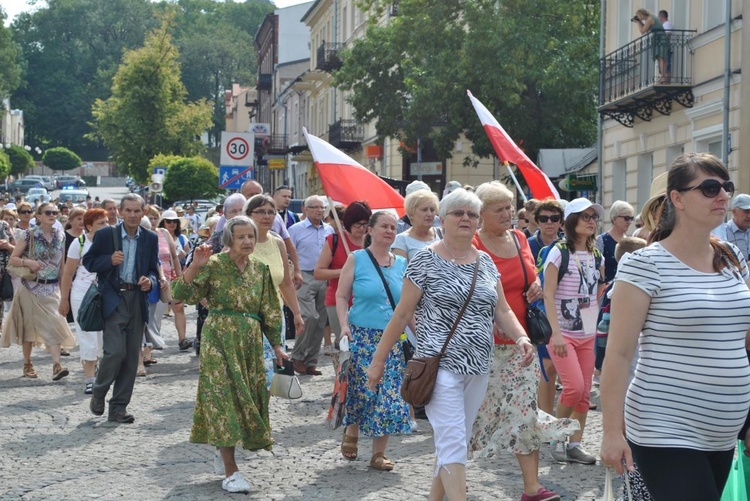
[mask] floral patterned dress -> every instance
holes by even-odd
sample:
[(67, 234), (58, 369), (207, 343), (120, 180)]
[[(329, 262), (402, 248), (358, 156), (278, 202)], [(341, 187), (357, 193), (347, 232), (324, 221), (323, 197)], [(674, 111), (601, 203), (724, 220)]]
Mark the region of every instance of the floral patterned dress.
[(268, 267), (251, 255), (244, 271), (240, 271), (227, 253), (221, 253), (211, 257), (206, 265), (202, 267), (189, 285), (180, 278), (171, 283), (174, 298), (193, 304), (204, 298), (208, 300), (209, 314), (203, 327), (200, 356), (200, 368), (196, 404), (190, 443), (206, 443), (219, 447), (232, 447), (240, 444), (247, 450), (269, 449), (273, 445), (268, 408), (269, 395), (265, 382), (262, 337), (264, 333), (273, 346), (281, 343), (281, 309)]

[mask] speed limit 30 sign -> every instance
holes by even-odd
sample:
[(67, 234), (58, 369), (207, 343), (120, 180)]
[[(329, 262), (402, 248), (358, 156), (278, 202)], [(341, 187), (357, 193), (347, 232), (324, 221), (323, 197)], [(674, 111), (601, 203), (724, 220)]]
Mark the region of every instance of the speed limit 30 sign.
[(221, 139), (221, 151), (220, 166), (249, 166), (254, 165), (254, 134), (248, 133), (229, 132), (223, 131)]

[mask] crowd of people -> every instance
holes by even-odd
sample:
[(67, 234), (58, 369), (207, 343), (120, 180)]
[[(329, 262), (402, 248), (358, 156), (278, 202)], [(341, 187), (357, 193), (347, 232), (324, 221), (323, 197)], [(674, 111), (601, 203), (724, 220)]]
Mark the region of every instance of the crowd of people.
[[(260, 184), (250, 180), (203, 221), (172, 208), (163, 211), (132, 194), (84, 207), (69, 207), (63, 227), (60, 207), (44, 202), (35, 209), (21, 200), (0, 212), (0, 264), (3, 274), (12, 269), (14, 294), (2, 327), (2, 346), (22, 345), (24, 378), (39, 377), (31, 360), (34, 346), (49, 350), (53, 381), (70, 374), (61, 357), (78, 344), (91, 413), (103, 416), (110, 387), (108, 420), (127, 425), (136, 419), (128, 410), (135, 379), (158, 361), (153, 350), (166, 346), (160, 332), (163, 317), (172, 311), (181, 351), (194, 349), (201, 359), (190, 442), (215, 446), (214, 468), (227, 492), (249, 492), (250, 485), (235, 461), (235, 448), (266, 449), (273, 447), (269, 389), (274, 372), (287, 366), (301, 376), (321, 377), (320, 357), (348, 348), (352, 358), (339, 368), (348, 382), (339, 451), (345, 460), (359, 460), (361, 436), (372, 440), (368, 466), (377, 471), (394, 471), (399, 460), (386, 454), (390, 437), (418, 432), (417, 418), (426, 416), (434, 434), (435, 460), (429, 500), (467, 498), (467, 459), (514, 453), (523, 485), (522, 501), (557, 501), (562, 497), (546, 487), (538, 471), (542, 452), (559, 463), (596, 464), (598, 452), (583, 446), (592, 385), (600, 384), (604, 429), (600, 462), (622, 474), (634, 500), (719, 500), (728, 475), (738, 438), (750, 445), (750, 352), (746, 352), (750, 322), (750, 277), (745, 259), (750, 249), (750, 195), (736, 194), (725, 165), (708, 153), (679, 156), (667, 173), (656, 178), (640, 216), (639, 238), (628, 235), (636, 219), (635, 208), (621, 200), (610, 205), (608, 230), (599, 233), (606, 211), (591, 200), (528, 200), (518, 212), (514, 193), (498, 180), (467, 188), (451, 181), (440, 199), (420, 180), (409, 184), (402, 218), (387, 210), (372, 210), (365, 200), (334, 207), (322, 196), (307, 197), (301, 216), (288, 210), (292, 191), (284, 185), (268, 195)], [(408, 359), (438, 355), (444, 349), (431, 399), (424, 408), (412, 408), (400, 394)], [(103, 326), (99, 332), (83, 331), (77, 315), (92, 284), (100, 291)], [(527, 307), (541, 306), (552, 330), (548, 343), (533, 345), (528, 334)], [(187, 336), (186, 304), (199, 310), (194, 341)], [(732, 221), (723, 223), (731, 199)]]

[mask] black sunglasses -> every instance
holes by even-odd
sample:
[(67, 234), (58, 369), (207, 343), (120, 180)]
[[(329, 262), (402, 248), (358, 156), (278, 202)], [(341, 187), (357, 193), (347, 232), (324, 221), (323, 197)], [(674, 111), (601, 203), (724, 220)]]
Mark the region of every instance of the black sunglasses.
[(562, 218), (560, 215), (553, 215), (549, 216), (545, 215), (541, 215), (537, 217), (537, 221), (541, 223), (546, 223), (549, 221), (556, 223), (560, 222)]
[(714, 179), (707, 179), (697, 185), (691, 186), (676, 190), (680, 192), (689, 191), (699, 189), (704, 196), (708, 198), (713, 198), (717, 196), (723, 188), (730, 198), (733, 194), (735, 189), (733, 181), (727, 181), (721, 182)]
[(635, 218), (632, 216), (618, 216), (622, 218), (627, 222), (631, 222), (634, 221)]
[(59, 211), (46, 210), (42, 212), (44, 213), (43, 214), (47, 216), (57, 216), (59, 213)]
[(19, 209), (18, 214), (26, 214), (24, 215), (32, 214), (33, 211), (29, 210), (20, 210)]

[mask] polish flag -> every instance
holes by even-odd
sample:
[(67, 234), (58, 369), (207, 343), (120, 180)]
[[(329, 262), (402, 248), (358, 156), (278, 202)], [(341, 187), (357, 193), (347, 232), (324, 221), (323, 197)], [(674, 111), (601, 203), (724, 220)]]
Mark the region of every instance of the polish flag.
[(372, 211), (388, 209), (394, 210), (401, 216), (405, 213), (404, 204), (404, 199), (397, 191), (376, 175), (344, 153), (323, 140), (310, 134), (303, 127), (303, 132), (326, 194), (330, 198), (346, 205), (356, 201), (367, 201)]
[(541, 200), (548, 198), (560, 199), (559, 193), (547, 175), (532, 162), (527, 156), (513, 141), (487, 108), (467, 90), (468, 95), (491, 143), (497, 155), (501, 162), (509, 162), (515, 164), (519, 169), (531, 191), (532, 197)]

